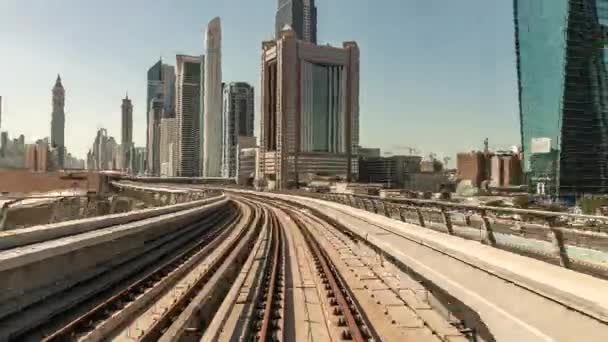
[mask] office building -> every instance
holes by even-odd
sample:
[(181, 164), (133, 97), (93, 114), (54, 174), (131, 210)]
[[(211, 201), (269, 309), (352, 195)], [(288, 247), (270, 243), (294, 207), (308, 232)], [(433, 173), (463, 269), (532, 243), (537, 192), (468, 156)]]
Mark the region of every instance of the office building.
[(128, 93), (122, 101), (121, 110), (122, 115), (121, 116), (121, 143), (122, 147), (121, 160), (121, 164), (122, 168), (126, 169), (130, 163), (130, 151), (129, 147), (132, 146), (133, 140), (133, 107), (131, 99), (128, 99)]
[(382, 184), (388, 188), (403, 188), (406, 182), (406, 178), (408, 175), (421, 172), (421, 162), (422, 158), (419, 156), (400, 156), (380, 157), (368, 157), (359, 159), (359, 182), (368, 183), (377, 183)]
[(176, 76), (175, 67), (163, 63), (161, 58), (147, 71), (147, 81), (148, 85), (147, 89), (146, 108), (146, 149), (149, 150), (152, 137), (149, 136), (150, 128), (149, 114), (152, 101), (160, 95), (163, 101), (163, 115), (167, 117), (174, 117), (176, 110)]
[(150, 106), (150, 111), (148, 114), (148, 130), (147, 134), (149, 138), (147, 149), (147, 173), (154, 176), (158, 176), (160, 173), (160, 149), (161, 143), (160, 138), (160, 127), (161, 119), (165, 117), (164, 110), (164, 101), (160, 92), (152, 100)]
[(57, 150), (58, 158), (58, 169), (64, 169), (65, 145), (64, 137), (65, 123), (65, 114), (64, 110), (65, 100), (65, 90), (62, 84), (60, 76), (58, 75), (54, 86), (52, 90), (52, 108), (51, 131), (51, 147)]
[(577, 195), (608, 192), (608, 102), (605, 97), (608, 92), (606, 46), (608, 35), (608, 13), (605, 0), (514, 0), (514, 13), (521, 130), (521, 136), (524, 156), (523, 167), (531, 191), (539, 189), (549, 196), (574, 199)]
[(185, 177), (196, 177), (200, 176), (201, 136), (200, 106), (201, 90), (201, 68), (204, 61), (202, 56), (197, 56), (177, 55), (176, 78), (176, 109), (177, 131), (177, 175)]
[(174, 118), (162, 118), (160, 124), (160, 146), (159, 150), (160, 154), (160, 177), (169, 177), (176, 176), (177, 162), (176, 158), (177, 152), (177, 120)]
[(369, 148), (359, 147), (358, 150), (358, 156), (360, 159), (371, 158), (376, 158), (381, 157), (381, 149), (379, 148)]
[(287, 26), (291, 27), (295, 33), (296, 39), (301, 40), (315, 44), (317, 43), (317, 10), (314, 0), (278, 0), (278, 6), (275, 21), (275, 26), (276, 38), (279, 39), (282, 31)]
[(221, 25), (220, 18), (216, 17), (209, 22), (206, 32), (206, 53), (204, 83), (204, 118), (203, 129), (204, 133), (203, 144), (204, 148), (203, 157), (203, 177), (221, 177), (222, 137), (222, 81), (221, 58)]
[(521, 184), (521, 180), (522, 176), (521, 171), (521, 163), (518, 155), (511, 152), (497, 152), (491, 155), (489, 162), (490, 170), (490, 187), (507, 187)]
[(474, 187), (479, 187), (483, 181), (487, 180), (488, 171), (488, 162), (487, 153), (476, 151), (461, 153), (457, 153), (457, 178), (460, 180), (469, 180)]
[(40, 139), (37, 143), (33, 144), (29, 144), (25, 146), (25, 168), (33, 172), (45, 172), (49, 170), (50, 154), (49, 145), (45, 142)]
[(238, 150), (237, 163), (236, 178), (237, 184), (242, 185), (249, 186), (253, 186), (256, 178), (256, 174), (258, 159), (259, 147), (252, 147), (250, 148), (243, 148)]
[(264, 42), (262, 55), (260, 165), (258, 175), (268, 181), (268, 186), (275, 186), (280, 189), (299, 184), (301, 179), (322, 176), (342, 178), (351, 181), (353, 171), (353, 153), (359, 141), (358, 133), (359, 107), (358, 97), (359, 91), (359, 51), (356, 42), (345, 42), (342, 48), (327, 46), (317, 46), (297, 40), (292, 29), (283, 30), (280, 40)]
[(254, 126), (254, 90), (252, 86), (247, 83), (241, 82), (233, 82), (224, 87), (223, 92), (223, 103), (222, 107), (223, 115), (223, 123), (222, 170), (221, 176), (225, 178), (232, 177), (236, 175), (237, 146), (239, 137), (253, 137)]

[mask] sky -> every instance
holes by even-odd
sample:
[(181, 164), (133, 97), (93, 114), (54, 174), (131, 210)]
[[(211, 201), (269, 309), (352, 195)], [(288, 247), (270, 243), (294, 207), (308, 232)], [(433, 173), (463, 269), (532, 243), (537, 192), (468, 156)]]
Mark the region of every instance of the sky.
[[(203, 53), (203, 33), (206, 25), (215, 15), (222, 19), (222, 67), (224, 82), (246, 81), (258, 88), (260, 80), (261, 42), (273, 38), (276, 0), (1, 0), (0, 8), (0, 94), (3, 98), (2, 130), (7, 130), (12, 138), (22, 134), (31, 142), (50, 135), (51, 93), (57, 74), (61, 74), (66, 93), (66, 120), (65, 137), (67, 149), (83, 159), (92, 144), (97, 130), (103, 126), (113, 136), (120, 140), (121, 101), (127, 92), (134, 105), (134, 138), (136, 145), (145, 145), (146, 72), (161, 56), (164, 62), (174, 65), (177, 53), (197, 55)], [(512, 2), (508, 1), (466, 0), (317, 0), (318, 16), (318, 43), (339, 46), (344, 41), (356, 40), (360, 48), (360, 143), (366, 147), (379, 147), (394, 154), (408, 154), (406, 147), (414, 147), (424, 155), (452, 156), (452, 167), (456, 152), (482, 148), (484, 138), (488, 136), (491, 148), (505, 148), (520, 144)], [(256, 96), (256, 135), (259, 130), (259, 97)]]

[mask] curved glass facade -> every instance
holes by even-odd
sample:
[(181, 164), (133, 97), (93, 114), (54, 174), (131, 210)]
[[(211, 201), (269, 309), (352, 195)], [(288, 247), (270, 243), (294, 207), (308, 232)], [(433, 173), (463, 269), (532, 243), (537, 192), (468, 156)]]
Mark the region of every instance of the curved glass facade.
[(530, 188), (553, 196), (571, 196), (586, 193), (608, 192), (608, 102), (606, 64), (608, 60), (606, 52), (606, 23), (608, 19), (608, 0), (514, 0), (514, 7), (522, 145), (524, 153), (524, 169)]

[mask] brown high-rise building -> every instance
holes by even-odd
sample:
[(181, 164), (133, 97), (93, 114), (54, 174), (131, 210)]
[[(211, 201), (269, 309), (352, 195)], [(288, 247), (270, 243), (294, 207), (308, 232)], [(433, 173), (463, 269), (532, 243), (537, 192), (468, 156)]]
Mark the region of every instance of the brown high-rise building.
[(352, 158), (359, 141), (359, 50), (356, 42), (344, 42), (343, 47), (319, 46), (298, 40), (292, 30), (284, 30), (277, 41), (268, 41), (263, 43), (262, 61), (260, 159), (258, 176), (274, 183), (278, 189), (291, 186), (310, 176), (327, 176), (338, 177), (350, 180), (353, 173), (357, 172), (357, 162)]

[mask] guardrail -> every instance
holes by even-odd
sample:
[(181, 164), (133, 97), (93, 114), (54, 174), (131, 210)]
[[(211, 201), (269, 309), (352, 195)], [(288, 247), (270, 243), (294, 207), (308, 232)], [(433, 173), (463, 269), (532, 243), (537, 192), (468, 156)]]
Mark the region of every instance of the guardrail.
[[(448, 234), (479, 241), (490, 246), (508, 250), (603, 278), (608, 278), (608, 217), (591, 215), (580, 215), (557, 212), (454, 203), (430, 200), (391, 198), (381, 198), (373, 196), (325, 193), (298, 193), (297, 194), (331, 201), (347, 205)], [(582, 221), (587, 224), (579, 227), (573, 226), (572, 221)], [(515, 219), (514, 215), (519, 215), (522, 219)]]

